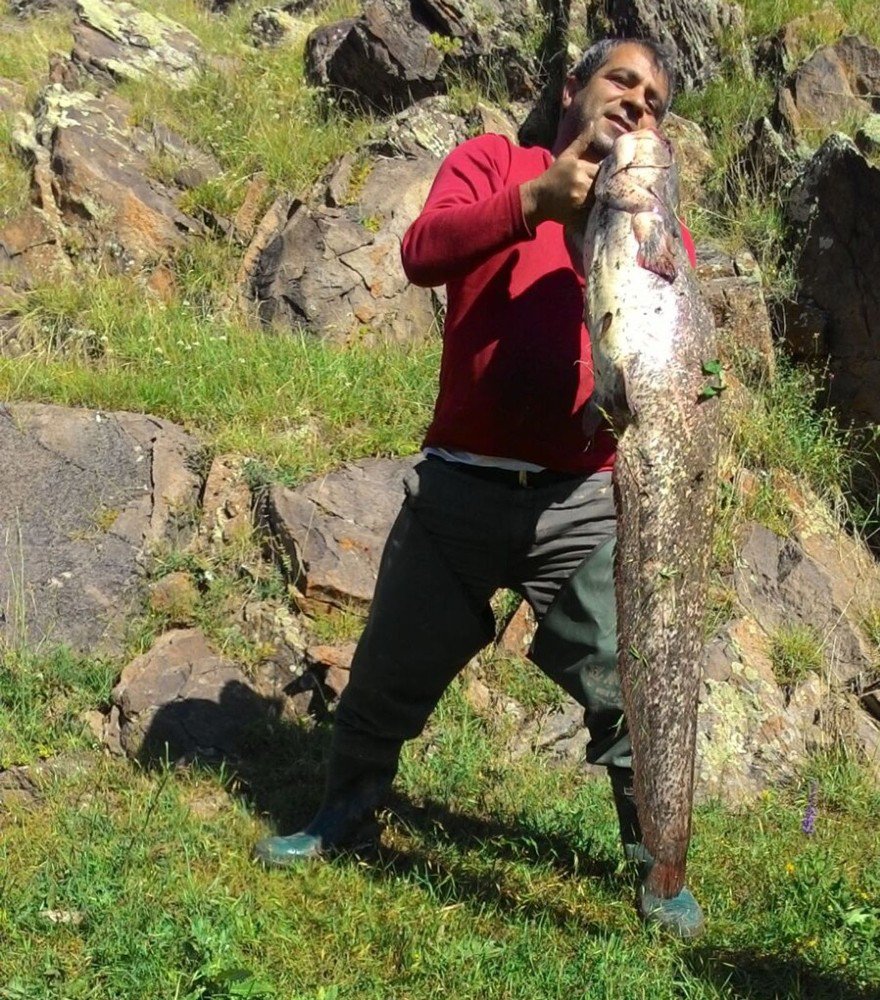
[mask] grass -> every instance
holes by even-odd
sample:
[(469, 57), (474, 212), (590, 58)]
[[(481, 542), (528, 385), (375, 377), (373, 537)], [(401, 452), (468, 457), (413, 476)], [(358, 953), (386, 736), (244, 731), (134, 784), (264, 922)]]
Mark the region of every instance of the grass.
[(9, 401), (25, 399), (156, 414), (180, 422), (218, 450), (245, 454), (292, 482), (324, 470), (344, 460), (370, 454), (397, 454), (415, 451), (429, 417), (439, 357), (439, 345), (337, 348), (305, 335), (265, 336), (205, 310), (211, 292), (194, 277), (187, 291), (193, 298), (166, 305), (149, 299), (130, 278), (96, 278), (81, 284), (39, 289), (31, 294), (23, 320), (43, 349), (17, 359), (0, 359), (0, 397)]
[(0, 115), (0, 227), (4, 222), (12, 219), (22, 212), (28, 203), (30, 190), (30, 173), (18, 156), (13, 152), (12, 137), (13, 124), (9, 116)]
[[(430, 732), (406, 749), (399, 786), (402, 797), (386, 831), (384, 853), (371, 864), (345, 859), (292, 872), (262, 872), (249, 861), (249, 847), (266, 827), (230, 775), (195, 769), (146, 771), (94, 757), (87, 772), (46, 781), (38, 806), (11, 803), (3, 820), (0, 995), (31, 1000), (188, 997), (343, 998), (535, 997), (720, 998), (732, 995), (866, 998), (880, 981), (879, 868), (874, 850), (877, 791), (842, 802), (831, 781), (839, 762), (816, 764), (809, 778), (820, 782), (819, 815), (812, 838), (800, 833), (806, 785), (765, 795), (748, 814), (736, 815), (714, 806), (698, 808), (689, 880), (710, 913), (709, 935), (693, 948), (644, 932), (631, 907), (632, 884), (619, 867), (613, 811), (606, 783), (585, 781), (571, 768), (548, 769), (533, 758), (503, 764), (490, 727), (469, 709), (461, 685), (454, 685), (440, 706)], [(315, 807), (316, 786), (288, 780), (288, 794), (301, 812)], [(854, 788), (859, 771), (849, 771), (844, 788)]]
[(116, 663), (76, 655), (65, 649), (41, 650), (10, 646), (0, 639), (0, 771), (15, 765), (31, 764), (38, 760), (83, 750), (94, 745), (94, 738), (82, 721), (81, 714), (107, 704), (111, 686), (120, 669)]

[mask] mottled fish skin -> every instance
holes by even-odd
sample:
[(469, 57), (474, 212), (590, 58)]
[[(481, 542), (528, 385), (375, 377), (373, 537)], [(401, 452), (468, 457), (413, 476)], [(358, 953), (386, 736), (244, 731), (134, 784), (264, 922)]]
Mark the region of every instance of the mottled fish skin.
[(677, 180), (671, 146), (656, 131), (646, 130), (621, 135), (600, 168), (584, 242), (584, 271), (587, 281), (585, 317), (591, 333), (595, 391), (584, 422), (591, 433), (605, 416), (618, 438), (613, 478), (618, 514), (618, 536), (615, 575), (618, 616), (619, 665), (633, 749), (636, 796), (645, 845), (656, 860), (645, 887), (662, 899), (677, 895), (684, 883), (692, 813), (694, 760), (705, 598), (710, 557), (718, 443), (718, 402), (705, 392), (710, 379), (703, 366), (717, 357), (713, 319), (699, 292), (677, 223)]

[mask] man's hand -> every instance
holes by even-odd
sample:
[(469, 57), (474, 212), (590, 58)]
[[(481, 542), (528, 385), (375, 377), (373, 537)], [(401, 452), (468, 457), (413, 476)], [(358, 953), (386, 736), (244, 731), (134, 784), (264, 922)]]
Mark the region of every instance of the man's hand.
[(551, 166), (540, 176), (521, 185), (520, 190), (524, 220), (532, 231), (542, 222), (551, 220), (570, 225), (581, 222), (600, 163), (586, 158), (592, 139), (593, 128), (589, 127), (580, 134), (567, 148), (562, 151)]

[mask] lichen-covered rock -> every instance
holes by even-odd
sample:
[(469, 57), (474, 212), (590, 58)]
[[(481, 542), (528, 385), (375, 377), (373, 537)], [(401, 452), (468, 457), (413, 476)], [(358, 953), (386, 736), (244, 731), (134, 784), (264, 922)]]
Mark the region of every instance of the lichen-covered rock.
[[(422, 100), (391, 117), (384, 126), (384, 137), (373, 144), (373, 149), (386, 155), (415, 158), (427, 153), (439, 160), (471, 135), (476, 124), (455, 113), (448, 98), (443, 95)], [(502, 115), (498, 112), (498, 124), (510, 134), (511, 123), (505, 123)], [(480, 132), (489, 130), (480, 128)]]
[(855, 140), (857, 146), (867, 157), (877, 157), (880, 152), (880, 114), (871, 114), (864, 121), (856, 133)]
[[(133, 124), (130, 106), (112, 94), (99, 97), (85, 91), (69, 92), (56, 83), (42, 91), (31, 134), (21, 134), (20, 143), (34, 159), (35, 180), (44, 217), (76, 230), (85, 255), (125, 268), (139, 266), (183, 244), (187, 236), (205, 234), (204, 224), (181, 211), (176, 204), (183, 186), (193, 186), (220, 172), (216, 162), (161, 126), (148, 129)], [(163, 164), (162, 177), (156, 176), (157, 161)]]
[(287, 7), (269, 7), (255, 11), (250, 21), (249, 32), (254, 44), (258, 47), (273, 47), (293, 44), (309, 32), (313, 27), (313, 23), (296, 14)]
[(77, 19), (73, 28), (74, 37), (73, 60), (87, 72), (112, 81), (157, 76), (174, 86), (186, 87), (195, 81), (203, 57), (199, 40), (183, 27), (160, 14), (153, 14), (121, 0), (111, 3), (104, 0), (77, 0)]

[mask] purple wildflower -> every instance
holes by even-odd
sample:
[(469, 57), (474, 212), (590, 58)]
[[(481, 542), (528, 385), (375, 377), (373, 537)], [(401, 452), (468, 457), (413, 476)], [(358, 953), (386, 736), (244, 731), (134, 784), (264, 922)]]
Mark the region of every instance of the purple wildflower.
[(815, 822), (818, 814), (817, 805), (818, 784), (815, 780), (811, 780), (808, 798), (808, 802), (804, 814), (801, 826), (802, 832), (806, 835), (812, 835), (815, 830)]

